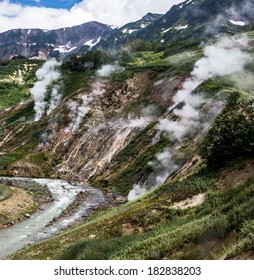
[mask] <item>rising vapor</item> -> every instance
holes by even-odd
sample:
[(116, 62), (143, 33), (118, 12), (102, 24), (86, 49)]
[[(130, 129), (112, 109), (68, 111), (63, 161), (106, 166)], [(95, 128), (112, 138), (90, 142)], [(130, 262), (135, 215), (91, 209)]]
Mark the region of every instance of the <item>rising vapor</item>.
[[(58, 80), (61, 76), (59, 69), (60, 63), (55, 60), (56, 59), (52, 59), (46, 62), (45, 62), (41, 68), (37, 70), (36, 75), (36, 76), (38, 80), (34, 85), (35, 86), (31, 89), (31, 93), (34, 99), (35, 121), (39, 121), (42, 117), (46, 112), (47, 107), (47, 103), (45, 100), (47, 96), (47, 89), (54, 81)], [(49, 108), (49, 112), (51, 112), (57, 106), (59, 101), (60, 101), (60, 97), (58, 97), (58, 91), (59, 87), (55, 86), (52, 91), (51, 96), (52, 100), (50, 102)]]
[[(194, 68), (190, 75), (190, 78), (185, 81), (181, 90), (178, 91), (174, 97), (172, 106), (167, 110), (175, 116), (174, 120), (166, 118), (160, 120), (156, 127), (159, 133), (162, 133), (171, 139), (173, 144), (162, 152), (156, 155), (156, 159), (148, 164), (152, 167), (153, 171), (148, 180), (145, 184), (135, 184), (129, 193), (128, 200), (132, 200), (137, 198), (152, 189), (164, 183), (168, 177), (173, 172), (179, 167), (174, 162), (173, 155), (180, 152), (181, 145), (184, 141), (186, 136), (189, 134), (195, 137), (195, 132), (204, 132), (219, 112), (223, 105), (222, 101), (212, 101), (201, 96), (192, 94), (196, 88), (208, 79), (234, 74), (242, 70), (246, 64), (251, 58), (249, 54), (243, 51), (248, 45), (247, 39), (243, 37), (238, 39), (223, 38), (215, 44), (204, 48), (204, 57), (199, 60), (195, 63)], [(201, 119), (205, 117), (200, 114), (200, 108), (207, 104), (210, 104), (207, 113), (209, 120), (203, 124)]]
[(108, 77), (114, 73), (116, 73), (121, 72), (125, 70), (125, 68), (117, 64), (106, 64), (108, 65), (103, 65), (98, 71), (97, 69), (97, 73), (96, 73), (98, 77)]
[(68, 106), (70, 110), (70, 114), (69, 115), (72, 121), (70, 122), (68, 126), (65, 130), (66, 133), (72, 133), (76, 131), (80, 126), (81, 123), (87, 114), (90, 112), (92, 103), (93, 103), (98, 96), (100, 96), (104, 94), (104, 90), (103, 85), (100, 81), (97, 81), (92, 84), (92, 90), (89, 95), (85, 94), (80, 97), (79, 101), (72, 101)]

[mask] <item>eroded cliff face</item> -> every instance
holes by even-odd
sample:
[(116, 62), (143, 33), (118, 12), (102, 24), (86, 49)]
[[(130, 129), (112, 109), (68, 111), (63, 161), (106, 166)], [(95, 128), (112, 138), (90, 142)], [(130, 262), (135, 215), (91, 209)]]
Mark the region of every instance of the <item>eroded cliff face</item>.
[[(96, 78), (92, 79), (77, 91), (64, 98), (58, 108), (48, 116), (44, 115), (37, 123), (33, 119), (32, 99), (13, 108), (11, 114), (11, 123), (9, 111), (1, 111), (1, 118), (3, 127), (1, 140), (1, 159), (6, 158), (6, 166), (1, 160), (1, 173), (5, 175), (38, 177), (45, 176), (61, 177), (66, 179), (85, 180), (104, 172), (110, 164), (115, 155), (126, 146), (137, 132), (145, 127), (154, 118), (148, 115), (146, 120), (142, 123), (133, 124), (132, 121), (139, 117), (135, 112), (130, 116), (134, 105), (142, 102), (144, 93), (152, 91), (153, 83), (150, 72), (135, 73), (132, 78), (122, 82), (114, 82), (107, 79)], [(24, 110), (28, 115), (23, 114), (19, 117)]]
[[(10, 110), (1, 112), (2, 132), (2, 140), (0, 144), (1, 175), (24, 177), (48, 177), (87, 182), (100, 187), (108, 187), (117, 191), (126, 196), (132, 188), (135, 193), (142, 194), (141, 189), (145, 192), (163, 183), (178, 169), (186, 165), (192, 167), (191, 161), (196, 155), (196, 143), (201, 133), (205, 131), (220, 110), (223, 103), (219, 100), (211, 98), (206, 100), (198, 95), (184, 102), (174, 99), (186, 79), (185, 75), (172, 75), (171, 70), (154, 71), (150, 69), (134, 72), (132, 77), (121, 81), (116, 81), (111, 78), (102, 78), (96, 74), (91, 77), (85, 74), (79, 74), (77, 82), (73, 83), (74, 77), (59, 80), (56, 94), (49, 93), (45, 95), (43, 106), (44, 112), (40, 112), (41, 119), (35, 119), (35, 108), (40, 108), (40, 104), (36, 107), (33, 100), (29, 100), (14, 107)], [(53, 100), (57, 100), (57, 104), (53, 110), (49, 110)]]

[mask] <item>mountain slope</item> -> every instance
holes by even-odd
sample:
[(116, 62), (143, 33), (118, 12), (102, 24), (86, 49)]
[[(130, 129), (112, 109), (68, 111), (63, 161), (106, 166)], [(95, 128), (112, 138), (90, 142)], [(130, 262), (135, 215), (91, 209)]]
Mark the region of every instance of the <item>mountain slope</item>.
[(11, 30), (0, 34), (0, 58), (5, 59), (9, 59), (20, 54), (26, 57), (45, 59), (52, 57), (57, 57), (64, 58), (74, 55), (82, 55), (93, 48), (112, 49), (120, 47), (132, 40), (137, 38), (147, 41), (165, 44), (179, 42), (187, 39), (202, 40), (206, 40), (220, 33), (233, 34), (237, 32), (250, 30), (253, 26), (254, 16), (253, 11), (253, 3), (248, 0), (234, 1), (236, 0), (225, 0), (221, 1), (213, 0), (207, 0), (203, 1), (197, 0), (187, 0), (184, 2), (174, 6), (164, 15), (155, 14), (149, 13), (139, 20), (115, 29), (111, 26), (96, 22), (90, 22), (77, 26), (55, 30), (41, 30), (37, 29), (25, 30)]
[[(77, 227), (60, 235), (17, 253), (12, 258), (47, 259), (173, 259), (245, 258), (253, 256), (249, 233), (252, 229), (253, 213), (253, 180), (252, 176), (253, 162), (253, 83), (249, 77), (253, 77), (253, 62), (248, 55), (253, 49), (253, 33), (248, 33), (237, 39), (225, 39), (203, 49), (199, 47), (183, 50), (164, 58), (153, 52), (144, 52), (150, 59), (139, 64), (144, 53), (139, 53), (125, 70), (116, 65), (110, 65), (116, 70), (103, 79), (100, 75), (109, 65), (92, 74), (87, 72), (72, 72), (53, 83), (62, 83), (60, 104), (47, 115), (47, 108), (39, 121), (34, 121), (35, 109), (32, 99), (9, 110), (1, 110), (1, 175), (57, 177), (93, 184), (107, 192), (115, 209), (102, 210)], [(198, 70), (209, 67), (214, 53), (223, 61), (205, 75)], [(147, 195), (119, 207), (127, 199), (132, 199), (150, 190)], [(51, 104), (50, 99), (52, 89), (48, 88), (47, 104)], [(187, 88), (186, 81), (194, 81), (193, 85), (188, 83), (188, 92), (182, 90)], [(186, 94), (184, 100), (178, 99), (179, 93)], [(203, 80), (197, 83), (196, 78), (202, 73)], [(247, 46), (242, 39), (247, 37), (249, 42)], [(232, 65), (231, 54), (237, 62)]]
[(0, 57), (3, 59), (10, 59), (15, 56), (20, 55), (27, 57), (46, 59), (50, 57), (59, 57), (63, 58), (66, 56), (75, 54), (80, 51), (84, 52), (89, 50), (93, 45), (106, 38), (112, 30), (111, 26), (106, 25), (96, 22), (91, 22), (69, 28), (63, 28), (56, 30), (24, 29), (11, 30), (0, 34)]
[(172, 43), (190, 39), (205, 40), (222, 33), (229, 34), (245, 30), (249, 30), (253, 26), (254, 16), (252, 12), (253, 8), (253, 2), (246, 0), (237, 1), (231, 0), (222, 0), (224, 1), (210, 0), (203, 1), (195, 0), (187, 0), (180, 4), (174, 6), (164, 15), (155, 20), (143, 28), (131, 28), (136, 30), (128, 34), (128, 25), (117, 32), (113, 33), (106, 41), (97, 45), (105, 48), (118, 46), (136, 38), (142, 39), (148, 41), (152, 41), (164, 43)]
[(135, 38), (138, 32), (143, 29), (146, 28), (159, 19), (162, 15), (149, 13), (146, 15), (141, 19), (135, 22), (129, 23), (119, 28), (116, 28), (110, 35), (107, 39), (99, 43), (94, 47), (97, 48), (101, 48), (105, 49), (112, 48), (112, 49), (118, 46), (128, 42), (131, 38)]
[[(13, 259), (253, 259), (254, 189), (253, 169), (254, 165), (254, 61), (254, 31), (225, 36), (220, 36), (205, 44), (194, 44), (189, 40), (170, 45), (167, 49), (139, 51), (129, 50), (125, 57), (120, 53), (116, 62), (109, 61), (110, 55), (97, 52), (102, 58), (99, 64), (97, 56), (90, 52), (86, 56), (74, 58), (62, 64), (53, 59), (43, 63), (36, 61), (31, 66), (29, 60), (19, 58), (0, 63), (0, 71), (6, 74), (0, 82), (2, 93), (0, 116), (0, 176), (57, 178), (73, 181), (78, 184), (95, 186), (103, 191), (107, 196), (110, 207), (100, 209), (88, 217), (82, 217), (76, 226), (62, 231), (59, 235), (37, 244), (31, 245), (9, 257)], [(196, 3), (208, 6), (215, 2), (209, 1), (189, 1), (182, 5), (191, 8)], [(22, 84), (24, 91), (21, 99), (16, 98)], [(66, 211), (70, 211), (78, 204), (78, 200)], [(191, 24), (196, 24), (195, 19), (190, 17)], [(229, 2), (221, 1), (220, 8)], [(205, 17), (200, 17), (200, 21), (206, 22)], [(231, 20), (240, 21), (244, 18), (235, 18)], [(219, 10), (215, 7), (214, 16)]]
[(158, 40), (162, 40), (165, 42), (181, 40), (188, 38), (194, 38), (203, 39), (221, 33), (228, 33), (232, 34), (237, 31), (243, 30), (247, 28), (249, 24), (253, 23), (254, 17), (253, 13), (247, 10), (252, 10), (253, 4), (249, 1), (244, 0), (240, 1), (225, 0), (221, 1), (211, 0), (202, 1), (196, 0), (190, 0), (172, 7), (168, 12), (151, 26), (150, 27), (139, 32), (138, 37), (142, 38)]

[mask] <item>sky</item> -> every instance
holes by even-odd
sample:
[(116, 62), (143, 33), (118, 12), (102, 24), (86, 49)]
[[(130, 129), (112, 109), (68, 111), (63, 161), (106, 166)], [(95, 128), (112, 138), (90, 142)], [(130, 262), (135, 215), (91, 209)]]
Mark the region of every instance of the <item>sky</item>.
[(83, 0), (76, 1), (78, 0), (22, 0), (24, 1), (16, 0), (12, 0), (14, 1), (9, 1), (9, 2), (17, 4), (20, 4), (28, 6), (42, 7), (53, 8), (60, 9), (58, 8), (68, 9), (72, 8), (74, 5), (82, 1)]
[(121, 26), (129, 22), (135, 21), (141, 18), (149, 12), (158, 13), (165, 13), (175, 4), (183, 2), (185, 0), (144, 0), (140, 1), (134, 0), (4, 0), (0, 1), (0, 32), (18, 28), (27, 28), (56, 29), (63, 27), (69, 27), (91, 21), (98, 21), (110, 25)]

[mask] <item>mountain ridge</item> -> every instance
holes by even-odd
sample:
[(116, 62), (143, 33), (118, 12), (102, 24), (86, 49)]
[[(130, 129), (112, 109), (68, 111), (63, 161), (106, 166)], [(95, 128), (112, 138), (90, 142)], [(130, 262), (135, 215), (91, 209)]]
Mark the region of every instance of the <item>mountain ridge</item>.
[(72, 27), (62, 28), (54, 30), (28, 29), (22, 30), (11, 30), (0, 34), (0, 59), (10, 59), (15, 56), (22, 55), (32, 58), (39, 58), (46, 59), (51, 57), (64, 58), (75, 55), (83, 55), (90, 50), (101, 49), (112, 49), (119, 48), (134, 39), (140, 39), (161, 44), (176, 43), (188, 39), (201, 40), (205, 41), (219, 34), (233, 34), (239, 32), (251, 30), (254, 19), (254, 13), (247, 11), (252, 10), (253, 5), (250, 1), (246, 0), (237, 1), (233, 0), (224, 0), (219, 2), (214, 0), (198, 1), (200, 0), (187, 0), (182, 3), (172, 6), (170, 10), (163, 15), (150, 13), (146, 14), (138, 21), (126, 24), (120, 27), (114, 28), (112, 26), (94, 21)]
[(94, 21), (92, 22), (86, 23), (72, 27), (53, 30), (29, 29), (16, 29), (0, 33), (0, 57), (6, 59), (10, 59), (15, 56), (21, 55), (33, 58), (42, 58), (46, 59), (52, 57), (57, 57), (62, 58), (66, 55), (78, 52), (82, 48), (87, 51), (97, 42), (106, 38), (113, 27)]

